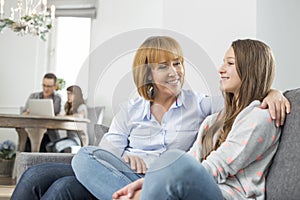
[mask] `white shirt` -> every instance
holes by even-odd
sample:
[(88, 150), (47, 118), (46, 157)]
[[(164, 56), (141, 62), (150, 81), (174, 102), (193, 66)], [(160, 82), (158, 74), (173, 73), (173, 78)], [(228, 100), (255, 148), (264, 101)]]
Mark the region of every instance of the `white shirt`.
[[(162, 153), (169, 149), (180, 149), (186, 151), (191, 147), (197, 135), (201, 123), (210, 114), (220, 110), (223, 101), (222, 97), (213, 98), (187, 90), (182, 90), (177, 100), (164, 115), (160, 125), (150, 111), (150, 102), (141, 97), (131, 100), (127, 106), (123, 106), (119, 112), (114, 118), (111, 125), (108, 133), (104, 135), (100, 143), (100, 147), (109, 151), (120, 157), (127, 154), (132, 154), (137, 155), (143, 159), (147, 165), (148, 165)], [(214, 99), (218, 105), (213, 108), (211, 103)]]

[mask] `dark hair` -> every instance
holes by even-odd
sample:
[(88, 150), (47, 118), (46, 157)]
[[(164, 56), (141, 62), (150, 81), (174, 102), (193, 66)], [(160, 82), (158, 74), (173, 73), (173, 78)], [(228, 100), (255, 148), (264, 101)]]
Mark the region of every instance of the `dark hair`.
[(71, 85), (73, 86), (69, 86), (66, 90), (70, 92), (74, 95), (74, 99), (72, 103), (66, 102), (64, 107), (66, 115), (71, 115), (78, 112), (77, 111), (77, 110), (80, 105), (85, 103), (83, 97), (82, 91), (80, 87), (76, 85)]
[(44, 78), (49, 79), (53, 79), (54, 81), (54, 85), (58, 84), (57, 83), (57, 78), (55, 74), (51, 73), (46, 73), (48, 74), (45, 74), (43, 78), (46, 79)]

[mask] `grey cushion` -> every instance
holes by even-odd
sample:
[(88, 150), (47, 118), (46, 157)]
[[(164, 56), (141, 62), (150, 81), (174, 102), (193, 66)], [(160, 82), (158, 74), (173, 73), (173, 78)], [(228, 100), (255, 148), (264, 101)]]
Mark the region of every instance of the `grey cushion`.
[[(68, 153), (37, 153), (25, 152), (21, 152), (17, 154), (16, 167), (16, 172), (17, 180), (18, 180), (25, 170), (31, 166), (38, 164), (47, 162), (66, 163), (71, 163), (72, 158), (74, 154)], [(94, 124), (95, 131), (93, 131), (95, 134), (96, 146), (98, 145), (103, 135), (107, 132), (108, 132), (109, 127), (99, 124)]]
[(74, 154), (68, 153), (45, 153), (25, 152), (21, 152), (17, 154), (17, 158), (16, 161), (17, 165), (16, 169), (17, 181), (18, 181), (20, 177), (26, 169), (32, 166), (37, 164), (49, 162), (64, 163), (71, 163), (72, 158)]
[(104, 134), (108, 132), (109, 129), (110, 128), (101, 124), (95, 124), (95, 135), (96, 139), (94, 145), (97, 146), (98, 146)]
[(267, 199), (290, 200), (300, 200), (300, 134), (300, 89), (296, 89), (289, 91), (285, 92), (285, 95), (289, 100), (291, 104), (291, 113), (287, 117), (282, 132), (281, 139), (278, 150), (275, 156), (268, 175), (267, 178), (266, 191)]
[(105, 109), (106, 108), (102, 106), (99, 106), (95, 107), (88, 107), (88, 118), (90, 121), (90, 122), (87, 126), (87, 132), (89, 137), (89, 141), (88, 144), (90, 145), (94, 145), (96, 140), (95, 131), (95, 124), (99, 123), (100, 125), (102, 122), (103, 114)]

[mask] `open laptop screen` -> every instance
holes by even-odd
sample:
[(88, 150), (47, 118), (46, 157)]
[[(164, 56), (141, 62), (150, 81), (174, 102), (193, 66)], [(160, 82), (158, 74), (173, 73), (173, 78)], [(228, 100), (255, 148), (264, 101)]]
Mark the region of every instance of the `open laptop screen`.
[(54, 111), (53, 100), (51, 99), (29, 99), (28, 106), (29, 110), (29, 114), (31, 115), (46, 116), (55, 116)]

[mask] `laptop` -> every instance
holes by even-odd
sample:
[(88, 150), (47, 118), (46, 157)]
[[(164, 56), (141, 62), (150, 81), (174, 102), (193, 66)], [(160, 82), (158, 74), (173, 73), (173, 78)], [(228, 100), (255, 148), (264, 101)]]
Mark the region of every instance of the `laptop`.
[(29, 99), (28, 103), (29, 113), (30, 115), (45, 116), (55, 116), (54, 112), (54, 108), (53, 101), (52, 99)]

